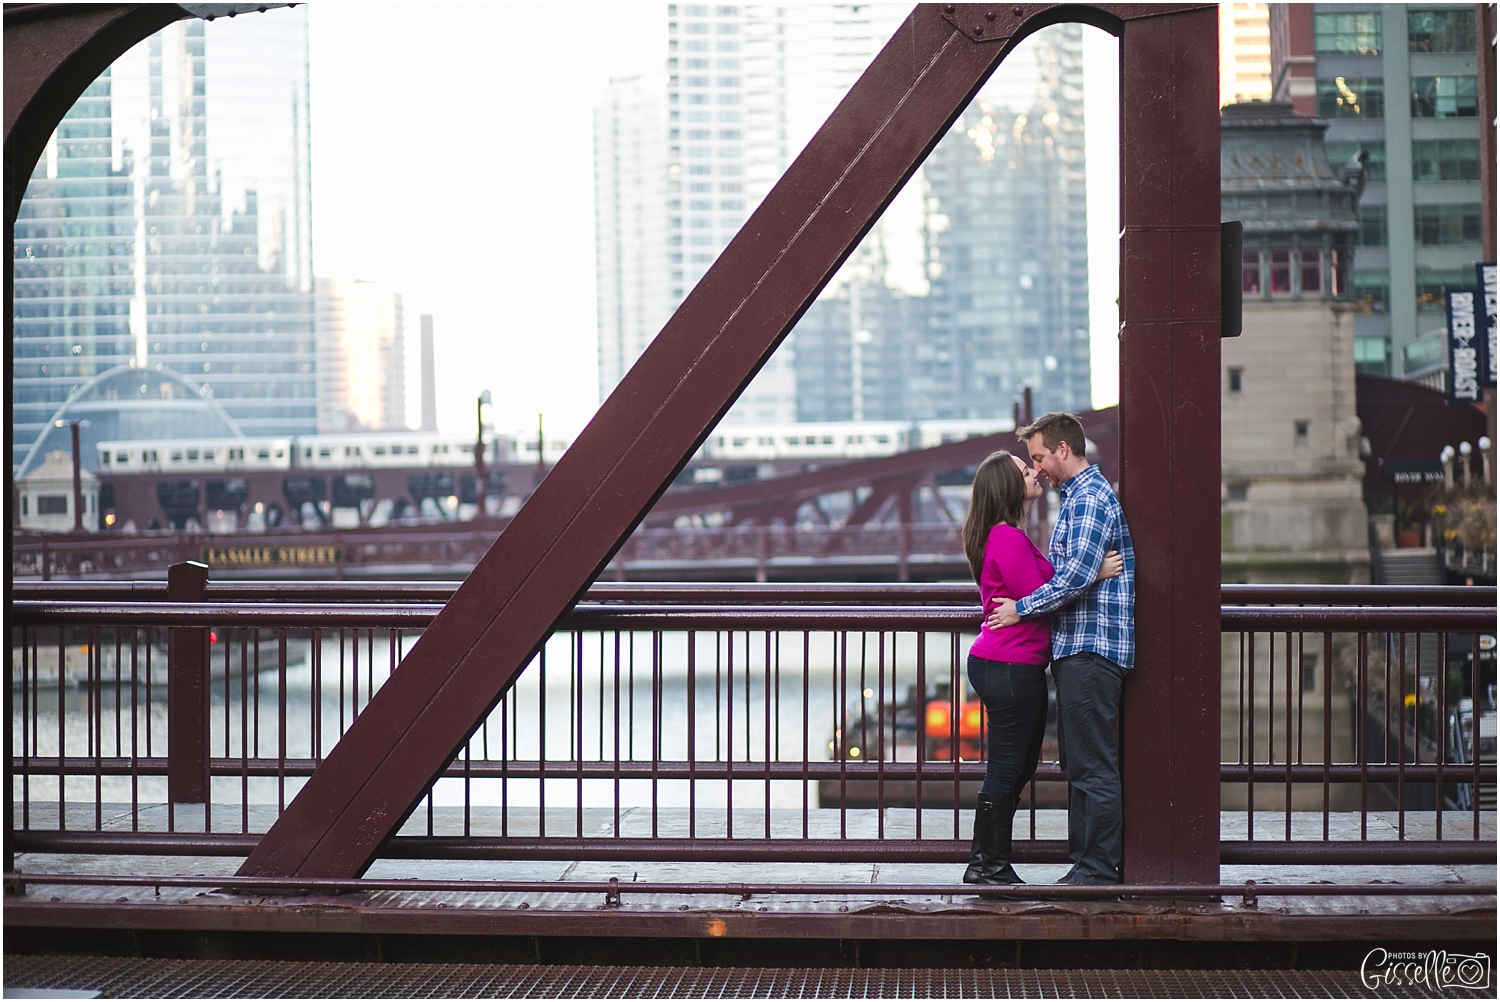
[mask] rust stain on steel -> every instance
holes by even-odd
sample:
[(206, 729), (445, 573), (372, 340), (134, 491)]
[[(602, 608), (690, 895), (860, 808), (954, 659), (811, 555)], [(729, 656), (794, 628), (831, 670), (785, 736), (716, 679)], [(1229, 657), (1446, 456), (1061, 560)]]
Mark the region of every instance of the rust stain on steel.
[[(315, 876), (361, 874), (499, 697), (651, 506), (1011, 46), (975, 45), (945, 22), (935, 4), (915, 9), (580, 436), (248, 859), (242, 874)], [(1063, 20), (1093, 20), (1112, 31), (1131, 30), (1110, 7), (1037, 6), (1022, 31)], [(1150, 7), (1138, 35), (1167, 40), (1184, 7)], [(1159, 65), (1160, 85), (1173, 92), (1181, 66), (1169, 59)], [(1182, 82), (1208, 92), (1196, 65)], [(381, 806), (391, 812), (379, 823), (372, 817)]]

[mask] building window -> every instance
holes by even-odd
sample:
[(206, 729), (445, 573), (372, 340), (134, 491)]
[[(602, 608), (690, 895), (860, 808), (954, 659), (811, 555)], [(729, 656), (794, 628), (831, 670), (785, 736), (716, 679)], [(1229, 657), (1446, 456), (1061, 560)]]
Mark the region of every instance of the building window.
[(1299, 448), (1307, 448), (1310, 442), (1310, 422), (1306, 420), (1296, 420), (1294, 423), (1294, 439), (1295, 445)]
[(1317, 99), (1318, 115), (1327, 118), (1363, 118), (1376, 119), (1383, 118), (1383, 78), (1348, 78), (1340, 76), (1317, 81)]
[(1363, 312), (1374, 313), (1386, 313), (1389, 296), (1389, 277), (1387, 272), (1381, 271), (1356, 272), (1353, 278), (1355, 303)]
[(1418, 310), (1446, 311), (1445, 291), (1449, 288), (1472, 288), (1475, 277), (1472, 269), (1447, 269), (1417, 268), (1416, 273), (1416, 305)]
[(66, 495), (38, 495), (37, 500), (37, 515), (66, 515), (68, 511), (68, 500)]
[(1409, 50), (1413, 52), (1446, 52), (1474, 54), (1476, 50), (1475, 12), (1472, 8), (1468, 10), (1455, 10), (1409, 11), (1407, 15)]
[(1243, 386), (1243, 367), (1231, 367), (1227, 369), (1228, 383), (1228, 389), (1230, 393), (1238, 393), (1242, 392)]
[(1287, 250), (1273, 250), (1270, 254), (1270, 272), (1269, 279), (1270, 291), (1273, 296), (1288, 296), (1292, 294), (1292, 271), (1291, 252)]
[(1355, 336), (1354, 341), (1354, 358), (1356, 373), (1386, 377), (1390, 376), (1390, 344), (1387, 338), (1380, 336)]
[(1471, 118), (1477, 116), (1477, 99), (1476, 76), (1435, 76), (1431, 77), (1412, 77), (1411, 82), (1411, 115), (1415, 118)]
[(1242, 292), (1259, 295), (1262, 291), (1262, 271), (1261, 256), (1258, 251), (1244, 252), (1242, 267)]
[(1331, 13), (1314, 15), (1314, 44), (1316, 53), (1333, 53), (1366, 55), (1377, 54), (1381, 51), (1382, 17), (1380, 13)]
[(1359, 208), (1359, 216), (1360, 228), (1358, 245), (1364, 247), (1382, 247), (1387, 245), (1387, 205), (1366, 205), (1362, 204)]
[(1232, 502), (1242, 502), (1248, 499), (1248, 483), (1233, 483), (1227, 485), (1227, 499)]
[(1387, 180), (1385, 143), (1381, 141), (1363, 142), (1346, 142), (1326, 142), (1326, 149), (1331, 165), (1338, 169), (1362, 149), (1367, 153), (1366, 172), (1367, 182), (1383, 182)]
[(1300, 270), (1300, 291), (1305, 294), (1311, 293), (1316, 294), (1322, 292), (1322, 256), (1320, 250), (1310, 249), (1305, 249), (1300, 252), (1301, 265)]
[(1478, 140), (1455, 139), (1451, 140), (1422, 140), (1413, 142), (1413, 176), (1415, 181), (1471, 181), (1480, 179), (1480, 156)]
[(1479, 243), (1481, 236), (1481, 206), (1477, 203), (1459, 204), (1419, 205), (1414, 208), (1414, 217), (1417, 241), (1422, 246), (1444, 246)]

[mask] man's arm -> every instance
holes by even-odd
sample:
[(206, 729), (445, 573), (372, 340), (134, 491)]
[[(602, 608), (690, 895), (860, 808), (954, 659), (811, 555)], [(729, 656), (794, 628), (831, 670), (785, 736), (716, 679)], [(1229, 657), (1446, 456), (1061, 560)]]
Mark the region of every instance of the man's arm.
[(1066, 561), (1059, 567), (1051, 580), (1017, 603), (1015, 612), (1021, 618), (1040, 616), (1070, 603), (1096, 584), (1099, 572), (1116, 532), (1112, 513), (1097, 495), (1090, 494), (1082, 498), (1073, 522), (1075, 539)]

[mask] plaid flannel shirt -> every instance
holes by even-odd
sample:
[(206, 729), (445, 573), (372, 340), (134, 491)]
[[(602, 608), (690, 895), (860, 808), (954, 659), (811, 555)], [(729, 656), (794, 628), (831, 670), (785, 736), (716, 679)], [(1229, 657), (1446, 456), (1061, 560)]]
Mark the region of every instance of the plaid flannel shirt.
[[(1084, 652), (1097, 653), (1128, 669), (1133, 667), (1135, 648), (1133, 625), (1134, 587), (1134, 549), (1119, 501), (1097, 465), (1089, 467), (1058, 487), (1062, 499), (1056, 525), (1049, 544), (1049, 557), (1057, 570), (1051, 580), (1017, 603), (1017, 614), (1026, 619), (1053, 612), (1052, 651), (1054, 659)], [(1125, 563), (1122, 575), (1093, 585), (1108, 551), (1119, 550)]]

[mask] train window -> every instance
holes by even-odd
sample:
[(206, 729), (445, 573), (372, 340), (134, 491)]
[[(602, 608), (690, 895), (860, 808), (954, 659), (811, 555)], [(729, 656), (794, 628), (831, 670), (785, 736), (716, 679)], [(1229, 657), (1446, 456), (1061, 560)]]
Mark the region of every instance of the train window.
[(331, 457), (331, 447), (321, 447), (319, 450), (319, 458), (327, 458)]
[(313, 450), (311, 447), (307, 447), (305, 451), (305, 458), (311, 459), (313, 455)]
[(876, 437), (876, 442), (883, 445), (889, 443), (889, 435), (880, 435)]
[[(264, 460), (269, 458), (269, 449), (260, 449), (256, 458)], [(278, 459), (283, 454), (279, 450), (277, 453)]]
[(180, 450), (176, 450), (171, 453), (171, 462), (181, 462), (183, 458), (183, 454)]
[(382, 456), (386, 455), (386, 447), (382, 445), (376, 445), (372, 447), (373, 449), (373, 454), (377, 456)]
[(144, 455), (144, 461), (154, 463), (158, 461), (158, 453), (154, 450), (149, 450)]
[(206, 461), (212, 461), (215, 457), (215, 450), (209, 449), (203, 451), (203, 459)]
[(419, 455), (419, 446), (415, 445), (409, 445), (406, 452), (410, 455)]
[[(277, 459), (283, 458), (284, 454), (284, 450), (277, 450), (276, 455)], [(265, 458), (264, 452), (263, 450), (261, 458)]]
[(115, 462), (121, 464), (129, 464), (129, 457), (128, 453), (118, 453), (115, 457)]
[(441, 448), (442, 454), (446, 454), (450, 451), (448, 445), (444, 444)]

